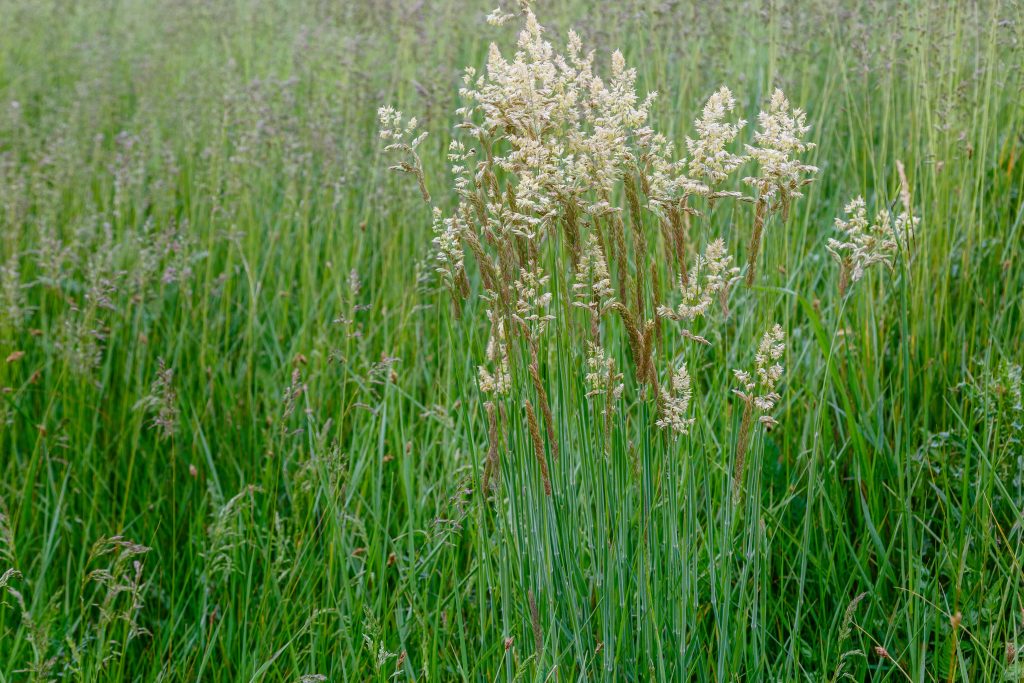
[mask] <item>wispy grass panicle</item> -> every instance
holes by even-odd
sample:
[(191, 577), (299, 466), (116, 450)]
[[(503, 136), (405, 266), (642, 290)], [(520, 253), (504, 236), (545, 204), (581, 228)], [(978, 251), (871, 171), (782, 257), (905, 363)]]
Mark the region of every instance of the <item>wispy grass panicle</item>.
[(734, 483), (737, 490), (742, 482), (744, 472), (745, 458), (749, 445), (755, 415), (757, 415), (757, 422), (766, 428), (771, 428), (778, 423), (770, 413), (781, 398), (777, 390), (778, 384), (783, 374), (782, 357), (785, 351), (785, 333), (781, 326), (777, 324), (764, 333), (758, 345), (755, 355), (755, 368), (753, 374), (745, 370), (736, 369), (732, 372), (742, 387), (732, 391), (744, 402), (734, 467)]
[(575, 299), (573, 305), (589, 311), (591, 340), (599, 341), (599, 321), (612, 307), (616, 300), (606, 260), (596, 233), (591, 233), (587, 239), (578, 262), (572, 287)]
[[(843, 208), (847, 218), (835, 218), (835, 227), (842, 235), (842, 239), (829, 238), (826, 248), (840, 267), (839, 292), (843, 297), (849, 286), (861, 280), (868, 268), (875, 264), (884, 264), (891, 269), (901, 245), (907, 245), (917, 229), (919, 218), (909, 213), (909, 208), (894, 217), (888, 209), (878, 211), (873, 222), (868, 222), (866, 204), (863, 198), (858, 195)], [(906, 192), (907, 202), (910, 196)]]
[(762, 233), (770, 213), (779, 212), (783, 224), (787, 223), (792, 200), (802, 196), (801, 188), (812, 181), (819, 168), (803, 162), (800, 156), (816, 145), (803, 139), (811, 128), (806, 122), (806, 113), (800, 108), (790, 110), (790, 103), (781, 89), (775, 89), (767, 110), (762, 110), (758, 116), (758, 128), (754, 136), (754, 145), (746, 145), (747, 155), (759, 165), (757, 174), (743, 179), (757, 191), (754, 225), (748, 249), (748, 265), (746, 283), (748, 287), (754, 284), (762, 237)]
[(251, 509), (255, 487), (247, 486), (227, 501), (219, 502), (220, 498), (211, 488), (210, 497), (213, 507), (211, 519), (207, 531), (206, 543), (202, 555), (205, 562), (204, 580), (208, 591), (212, 590), (219, 584), (225, 581), (230, 574), (239, 570), (237, 551), (250, 544), (251, 540), (244, 530), (247, 516)]
[(842, 650), (838, 658), (836, 667), (829, 681), (835, 683), (840, 680), (857, 680), (848, 669), (851, 660), (856, 657), (865, 657), (865, 653), (859, 649), (843, 650), (846, 642), (851, 636), (855, 625), (853, 619), (859, 603), (866, 597), (868, 593), (860, 593), (851, 600), (844, 612), (836, 645)]
[(385, 152), (400, 152), (407, 157), (389, 168), (411, 174), (416, 178), (423, 200), (429, 204), (432, 199), (427, 189), (423, 166), (417, 149), (427, 136), (427, 131), (418, 132), (418, 120), (414, 117), (403, 120), (403, 113), (390, 106), (383, 106), (378, 109), (379, 131), (380, 138), (388, 143), (385, 147)]
[(660, 395), (661, 403), (661, 416), (656, 422), (657, 426), (663, 429), (670, 430), (676, 437), (688, 434), (696, 419), (688, 416), (689, 405), (692, 398), (691, 380), (684, 362), (674, 371), (668, 384), (663, 387)]
[(31, 307), (28, 306), (25, 291), (25, 286), (21, 279), (19, 261), (17, 255), (11, 255), (6, 262), (0, 265), (0, 309), (3, 313), (6, 324), (16, 330), (20, 330), (28, 320), (32, 312)]
[(464, 252), (462, 247), (461, 238), (465, 225), (458, 216), (445, 217), (439, 207), (433, 207), (433, 231), (435, 235), (433, 242), (437, 250), (436, 257), (438, 264), (435, 271), (441, 276), (443, 284), (451, 293), (456, 310), (459, 310), (460, 300), (468, 294), (468, 282), (464, 266)]
[(679, 280), (682, 299), (675, 309), (662, 305), (656, 313), (662, 317), (691, 324), (699, 318), (705, 317), (710, 306), (716, 299), (723, 310), (723, 315), (728, 315), (728, 295), (733, 284), (738, 280), (739, 268), (731, 265), (733, 257), (728, 253), (724, 240), (719, 238), (709, 243), (703, 255), (697, 256), (688, 281)]
[(601, 413), (603, 420), (603, 442), (606, 455), (610, 451), (612, 422), (625, 387), (622, 374), (617, 372), (614, 358), (603, 349), (599, 343), (587, 340), (587, 372), (585, 376), (586, 385), (588, 390), (586, 396), (591, 399), (601, 396), (605, 402)]
[(161, 439), (172, 437), (177, 432), (179, 416), (179, 411), (177, 394), (174, 384), (174, 368), (167, 367), (163, 359), (159, 358), (157, 362), (156, 376), (151, 385), (149, 393), (135, 404), (136, 411), (141, 409), (151, 414), (151, 425), (158, 433)]
[(721, 183), (731, 174), (746, 162), (746, 157), (732, 153), (727, 149), (747, 122), (741, 118), (733, 124), (725, 121), (726, 116), (735, 109), (736, 101), (731, 91), (724, 85), (710, 97), (705, 105), (702, 116), (693, 122), (698, 138), (686, 138), (686, 144), (690, 154), (689, 171), (692, 177), (700, 179), (712, 187)]

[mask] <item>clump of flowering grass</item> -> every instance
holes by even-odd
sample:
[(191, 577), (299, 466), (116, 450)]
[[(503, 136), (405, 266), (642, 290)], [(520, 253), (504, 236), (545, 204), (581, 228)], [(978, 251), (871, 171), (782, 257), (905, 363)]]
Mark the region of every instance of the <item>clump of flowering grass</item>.
[[(751, 290), (772, 220), (784, 226), (819, 169), (806, 160), (813, 149), (807, 115), (776, 88), (748, 137), (735, 95), (724, 85), (710, 95), (681, 148), (656, 129), (651, 116), (657, 93), (638, 94), (636, 73), (618, 50), (610, 53), (606, 72), (594, 51), (586, 51), (578, 34), (569, 30), (563, 52), (556, 49), (528, 5), (512, 56), (491, 44), (485, 70), (465, 69), (456, 131), (446, 153), (452, 180), (450, 208), (432, 207), (435, 270), (459, 319), (464, 311), (481, 311), (477, 323), (489, 333), (476, 364), (476, 380), (488, 431), (480, 487), (507, 512), (496, 517), (509, 578), (501, 580), (501, 609), (534, 635), (533, 656), (538, 667), (552, 651), (545, 641), (594, 618), (596, 652), (612, 668), (618, 624), (643, 618), (624, 605), (651, 599), (637, 571), (673, 571), (679, 552), (730, 557), (737, 527), (751, 548), (763, 548), (758, 446), (767, 442), (782, 397), (787, 330), (772, 322), (760, 336), (744, 337), (777, 315), (788, 300), (781, 287)], [(860, 203), (849, 222), (836, 222), (848, 241), (831, 240), (829, 249), (854, 281), (874, 262), (892, 263), (896, 242), (916, 221), (883, 214), (869, 227)], [(679, 513), (716, 482), (733, 496), (714, 506), (721, 546), (690, 529), (680, 532)], [(544, 600), (545, 593), (564, 589), (551, 575), (567, 556), (573, 559), (564, 571), (602, 597), (589, 612), (570, 600)], [(410, 143), (390, 143), (385, 150), (404, 156), (395, 169), (416, 175), (428, 199), (417, 147), (423, 134)], [(381, 108), (382, 138), (410, 139), (415, 133), (390, 107)], [(703, 597), (690, 576), (660, 596), (672, 604), (697, 604)], [(747, 247), (740, 261), (719, 215), (730, 215)], [(720, 346), (752, 349), (753, 367), (730, 371), (732, 352)], [(713, 409), (730, 392), (738, 397), (739, 424)], [(700, 483), (692, 476), (700, 457), (733, 461), (705, 463)], [(651, 621), (656, 638), (679, 634)], [(731, 560), (714, 560), (714, 572), (728, 574)], [(512, 16), (496, 10), (491, 23), (504, 24)], [(904, 202), (909, 205), (909, 192), (901, 166)], [(733, 286), (745, 276), (747, 287), (737, 292)]]
[[(737, 100), (726, 86), (712, 93), (685, 144), (690, 158), (676, 155), (676, 145), (652, 126), (650, 112), (657, 93), (637, 94), (635, 73), (618, 50), (611, 53), (609, 74), (600, 76), (595, 51), (585, 51), (579, 35), (570, 30), (563, 54), (555, 50), (533, 12), (526, 7), (515, 54), (509, 59), (492, 43), (484, 72), (466, 68), (458, 133), (447, 152), (457, 204), (451, 212), (433, 208), (437, 270), (459, 313), (470, 291), (467, 250), (476, 264), (491, 333), (479, 372), (479, 390), (488, 397), (489, 435), (504, 442), (495, 414), (522, 414), (514, 406), (522, 401), (531, 443), (549, 488), (537, 414), (542, 414), (550, 455), (557, 458), (558, 438), (543, 370), (550, 360), (546, 330), (556, 327), (559, 342), (576, 349), (576, 372), (586, 376), (589, 397), (605, 394), (605, 444), (611, 440), (611, 417), (624, 389), (608, 351), (627, 348), (639, 399), (654, 402), (655, 426), (679, 436), (688, 434), (696, 418), (691, 412), (693, 389), (686, 363), (670, 360), (683, 351), (668, 345), (667, 338), (711, 343), (692, 328), (715, 303), (728, 316), (731, 288), (741, 275), (723, 238), (711, 236), (689, 269), (691, 241), (687, 218), (720, 201), (735, 200), (754, 204), (746, 281), (752, 284), (765, 220), (775, 211), (784, 219), (817, 169), (799, 158), (814, 146), (803, 139), (809, 130), (803, 110), (792, 110), (783, 92), (775, 90), (749, 145), (736, 147), (747, 122), (735, 116)], [(414, 127), (390, 106), (379, 111), (386, 150), (406, 156), (395, 168), (422, 177)], [(660, 283), (676, 280), (682, 298), (672, 307)], [(573, 283), (568, 293), (553, 286), (550, 268), (563, 269), (558, 279)], [(737, 457), (742, 462), (749, 427), (744, 420)], [(752, 171), (737, 184), (739, 171), (752, 164)], [(665, 324), (678, 326), (673, 335), (664, 334)], [(755, 189), (752, 197), (739, 190), (744, 184)], [(658, 263), (669, 264), (670, 273), (661, 273)], [(574, 323), (575, 310), (586, 318)], [(491, 444), (489, 462), (498, 446)]]

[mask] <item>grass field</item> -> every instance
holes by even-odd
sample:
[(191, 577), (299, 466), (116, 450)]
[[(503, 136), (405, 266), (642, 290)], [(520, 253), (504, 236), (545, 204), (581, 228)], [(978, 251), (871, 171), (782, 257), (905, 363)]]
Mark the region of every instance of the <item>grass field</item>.
[[(1016, 2), (777, 0), (729, 2), (536, 0), (540, 37), (513, 1), (505, 25), (485, 21), (496, 0), (94, 0), (0, 0), (0, 681), (732, 681), (745, 680), (1024, 681), (1024, 420), (1021, 367), (1024, 362), (1024, 7)], [(552, 71), (544, 46), (574, 55), (571, 27), (585, 50)], [(500, 84), (461, 80), (466, 66)], [(648, 125), (676, 144), (669, 152), (643, 128)]]

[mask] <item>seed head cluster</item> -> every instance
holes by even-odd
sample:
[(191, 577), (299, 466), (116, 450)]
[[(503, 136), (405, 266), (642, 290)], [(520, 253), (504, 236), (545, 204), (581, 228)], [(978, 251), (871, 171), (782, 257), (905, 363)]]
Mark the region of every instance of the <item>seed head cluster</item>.
[(699, 134), (696, 139), (686, 138), (686, 144), (691, 157), (688, 168), (691, 175), (695, 178), (701, 179), (713, 186), (725, 181), (729, 175), (745, 163), (746, 157), (730, 152), (728, 148), (747, 122), (741, 119), (731, 124), (724, 119), (736, 108), (736, 100), (729, 89), (724, 86), (709, 98), (704, 108), (702, 116), (694, 121), (695, 130)]
[(746, 145), (747, 154), (759, 164), (758, 175), (744, 178), (744, 182), (756, 188), (760, 196), (767, 199), (780, 199), (784, 208), (792, 198), (802, 196), (800, 189), (819, 169), (804, 162), (798, 156), (813, 148), (815, 144), (802, 140), (811, 128), (806, 123), (806, 114), (801, 108), (790, 110), (789, 101), (781, 90), (776, 89), (772, 96), (769, 108), (758, 115), (759, 130), (754, 134), (754, 145)]
[(754, 406), (760, 414), (759, 421), (768, 427), (777, 424), (776, 420), (769, 414), (781, 397), (777, 392), (777, 387), (783, 373), (783, 367), (780, 361), (785, 351), (785, 332), (777, 323), (762, 336), (755, 355), (755, 369), (753, 374), (745, 370), (734, 370), (734, 375), (742, 387), (733, 391), (747, 403)]
[(687, 279), (680, 278), (680, 290), (683, 298), (674, 310), (667, 306), (660, 306), (657, 311), (660, 316), (674, 320), (692, 321), (705, 315), (716, 297), (725, 305), (730, 287), (738, 279), (739, 267), (731, 266), (732, 256), (728, 253), (724, 240), (719, 238), (708, 244), (703, 255), (697, 255), (694, 266)]
[(895, 217), (887, 208), (878, 211), (873, 222), (868, 221), (866, 204), (863, 198), (859, 196), (849, 202), (844, 208), (845, 219), (836, 217), (835, 228), (842, 234), (842, 239), (829, 238), (826, 248), (840, 267), (840, 291), (844, 294), (848, 285), (861, 280), (869, 267), (875, 264), (884, 264), (891, 269), (901, 244), (906, 244), (913, 236), (920, 219), (910, 215), (909, 208)]
[[(558, 459), (557, 423), (547, 373), (553, 359), (551, 340), (578, 337), (576, 360), (592, 405), (603, 414), (606, 454), (612, 442), (612, 416), (628, 388), (634, 387), (638, 398), (656, 404), (654, 426), (675, 437), (689, 434), (696, 421), (692, 382), (686, 361), (697, 349), (677, 344), (682, 339), (712, 344), (692, 328), (699, 322), (705, 328), (716, 300), (727, 318), (731, 288), (742, 274), (723, 236), (703, 233), (704, 251), (691, 256), (690, 218), (707, 215), (714, 203), (729, 199), (754, 205), (746, 281), (752, 286), (764, 227), (776, 212), (785, 222), (792, 204), (819, 170), (804, 159), (813, 148), (804, 110), (792, 107), (781, 90), (775, 90), (747, 145), (738, 140), (748, 123), (737, 115), (738, 100), (726, 86), (711, 93), (684, 144), (689, 158), (677, 156), (675, 144), (651, 125), (654, 92), (641, 97), (636, 90), (637, 73), (618, 50), (610, 54), (607, 74), (601, 76), (596, 51), (586, 51), (578, 34), (569, 30), (563, 53), (555, 49), (527, 2), (522, 11), (523, 25), (511, 57), (492, 43), (484, 70), (465, 69), (456, 132), (447, 152), (456, 202), (452, 210), (432, 209), (436, 270), (459, 316), (471, 289), (467, 265), (476, 264), (490, 330), (484, 363), (478, 367), (478, 388), (486, 395), (490, 445), (486, 477), (497, 474), (497, 443), (506, 444), (504, 415), (526, 415), (529, 440), (548, 494), (551, 488), (546, 458)], [(756, 349), (754, 371), (736, 370), (745, 411), (737, 451), (737, 480), (756, 412), (759, 424), (773, 427), (785, 346), (783, 329), (777, 324), (765, 333)], [(392, 107), (381, 107), (379, 118), (386, 151), (403, 155), (397, 169), (416, 175), (427, 199), (417, 148), (425, 136)], [(610, 350), (622, 347), (633, 364), (630, 382), (617, 368)], [(487, 20), (499, 26), (514, 16), (496, 9)], [(678, 282), (679, 299), (660, 289), (662, 283)], [(737, 172), (752, 165), (745, 178)]]
[(688, 434), (696, 419), (692, 417), (687, 417), (690, 402), (692, 397), (691, 380), (685, 364), (679, 366), (673, 374), (669, 384), (662, 389), (662, 394), (661, 416), (656, 423), (658, 427), (670, 430), (678, 436)]

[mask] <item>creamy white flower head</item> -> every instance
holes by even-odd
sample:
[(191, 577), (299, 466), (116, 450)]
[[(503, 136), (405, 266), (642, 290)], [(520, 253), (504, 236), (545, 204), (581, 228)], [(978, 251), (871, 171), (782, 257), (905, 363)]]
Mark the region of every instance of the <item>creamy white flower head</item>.
[(600, 315), (607, 311), (615, 301), (611, 280), (607, 265), (596, 234), (592, 233), (588, 236), (581, 254), (574, 282), (572, 288), (576, 299), (572, 305), (592, 310), (595, 315)]
[(675, 310), (665, 306), (660, 306), (657, 311), (658, 315), (675, 320), (692, 321), (705, 315), (715, 296), (727, 291), (736, 280), (739, 273), (739, 267), (731, 266), (732, 257), (728, 252), (723, 239), (719, 238), (708, 244), (703, 256), (698, 255), (687, 284), (680, 278), (680, 290), (682, 294), (682, 300)]
[(449, 149), (447, 157), (450, 164), (450, 169), (453, 176), (456, 190), (461, 196), (472, 190), (473, 174), (470, 165), (475, 150), (467, 150), (463, 142), (454, 138), (449, 144)]
[(676, 436), (688, 434), (690, 429), (695, 422), (695, 418), (687, 417), (687, 413), (692, 396), (691, 380), (684, 362), (676, 370), (672, 376), (669, 384), (662, 387), (661, 396), (661, 417), (655, 422), (658, 427), (671, 430)]
[(599, 395), (607, 395), (610, 389), (613, 400), (619, 400), (625, 386), (621, 382), (623, 375), (616, 372), (614, 359), (602, 349), (600, 345), (591, 341), (587, 341), (588, 354), (587, 361), (588, 372), (585, 377), (588, 390), (586, 397), (591, 397)]
[(432, 230), (435, 235), (433, 242), (437, 250), (436, 258), (439, 264), (435, 271), (440, 275), (447, 286), (454, 288), (459, 277), (464, 267), (464, 254), (460, 239), (461, 221), (456, 217), (444, 217), (440, 208), (434, 206)]
[(380, 106), (377, 112), (379, 127), (379, 135), (381, 139), (392, 139), (399, 138), (404, 134), (401, 125), (402, 113), (390, 105)]
[(694, 125), (699, 137), (695, 139), (686, 138), (686, 143), (690, 154), (689, 171), (692, 176), (705, 180), (710, 185), (721, 183), (735, 170), (746, 161), (746, 157), (730, 153), (726, 148), (736, 137), (741, 129), (746, 125), (746, 121), (741, 119), (734, 123), (724, 122), (725, 117), (735, 108), (736, 101), (730, 90), (723, 86), (709, 98), (704, 108), (702, 117), (695, 120)]
[(669, 197), (680, 188), (680, 164), (669, 159), (672, 147), (649, 131), (647, 121), (655, 92), (641, 99), (635, 91), (636, 74), (619, 51), (612, 54), (609, 79), (605, 80), (594, 74), (594, 52), (585, 53), (578, 34), (569, 32), (565, 55), (556, 52), (532, 12), (527, 10), (514, 57), (508, 60), (494, 44), (490, 48), (485, 72), (479, 76), (472, 69), (466, 72), (461, 96), (467, 104), (458, 112), (466, 119), (459, 127), (486, 140), (492, 153), (499, 138), (507, 142), (506, 150), (490, 158), (496, 166), (506, 172), (514, 185), (519, 225), (528, 226), (529, 239), (542, 238), (567, 198), (584, 207), (612, 196), (623, 176), (642, 166), (650, 177), (650, 196)]
[(514, 17), (514, 15), (503, 11), (500, 7), (496, 7), (487, 15), (486, 20), (489, 25), (496, 26), (502, 26)]
[(859, 195), (844, 207), (845, 218), (835, 218), (835, 226), (844, 239), (829, 238), (826, 248), (852, 282), (859, 281), (871, 265), (882, 263), (891, 268), (901, 243), (905, 244), (913, 235), (920, 220), (903, 212), (894, 219), (888, 209), (880, 210), (871, 224), (867, 219), (866, 203)]
[(745, 178), (744, 182), (756, 187), (761, 197), (769, 200), (780, 194), (785, 202), (791, 197), (801, 197), (799, 189), (807, 181), (805, 177), (817, 173), (817, 167), (806, 164), (796, 156), (813, 148), (815, 144), (803, 141), (803, 137), (811, 128), (806, 123), (806, 113), (799, 108), (790, 111), (790, 104), (781, 90), (775, 89), (768, 110), (760, 112), (758, 116), (759, 129), (754, 136), (755, 145), (746, 145), (747, 154), (759, 164), (759, 175)]
[(409, 118), (403, 126), (403, 113), (391, 106), (387, 105), (378, 108), (379, 135), (380, 139), (392, 141), (384, 150), (389, 151), (397, 149), (414, 149), (428, 136), (425, 131), (416, 136), (416, 130), (418, 126), (418, 121), (416, 117)]
[(734, 375), (742, 388), (732, 391), (763, 414), (759, 419), (763, 424), (770, 425), (775, 424), (775, 420), (768, 414), (775, 406), (782, 396), (776, 390), (783, 373), (783, 367), (780, 361), (785, 351), (785, 332), (777, 323), (762, 336), (755, 354), (755, 371), (753, 375), (745, 370), (733, 370)]
[(551, 277), (542, 275), (542, 270), (539, 268), (533, 272), (521, 269), (519, 278), (515, 283), (516, 299), (514, 319), (530, 330), (532, 334), (539, 336), (545, 332), (550, 321), (554, 320), (554, 316), (547, 312), (552, 298), (551, 292), (545, 290)]

